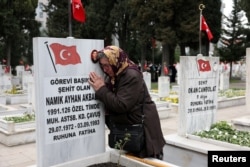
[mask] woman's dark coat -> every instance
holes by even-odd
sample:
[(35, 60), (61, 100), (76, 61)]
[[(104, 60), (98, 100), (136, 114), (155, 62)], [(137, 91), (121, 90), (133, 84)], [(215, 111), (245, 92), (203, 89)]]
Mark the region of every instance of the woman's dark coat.
[(153, 157), (161, 152), (165, 143), (161, 128), (159, 116), (157, 111), (155, 103), (152, 101), (145, 84), (141, 72), (131, 68), (127, 68), (116, 78), (116, 82), (115, 87), (113, 92), (105, 86), (101, 87), (96, 93), (97, 99), (101, 100), (105, 104), (106, 110), (106, 114), (109, 114), (111, 122), (119, 124), (135, 124), (141, 122), (141, 115), (142, 105), (143, 103), (143, 111), (145, 115), (144, 122), (145, 127), (146, 143), (146, 151), (145, 156), (149, 157)]

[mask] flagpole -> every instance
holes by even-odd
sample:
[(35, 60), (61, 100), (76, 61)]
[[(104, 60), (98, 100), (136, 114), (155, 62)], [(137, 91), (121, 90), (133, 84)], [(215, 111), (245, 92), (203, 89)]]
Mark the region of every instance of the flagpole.
[(201, 42), (201, 33), (202, 19), (202, 11), (205, 7), (205, 5), (204, 4), (200, 4), (199, 6), (200, 14), (200, 23), (199, 27), (200, 25), (199, 30), (199, 54), (201, 54), (201, 45), (202, 47)]
[(55, 71), (57, 74), (57, 72), (54, 61), (53, 60), (50, 50), (48, 45), (48, 41), (44, 42), (44, 43), (46, 46), (50, 56), (51, 60), (52, 63)]
[(71, 0), (68, 0), (68, 14), (69, 18), (68, 16), (69, 28), (69, 37), (72, 37), (72, 17), (71, 4)]

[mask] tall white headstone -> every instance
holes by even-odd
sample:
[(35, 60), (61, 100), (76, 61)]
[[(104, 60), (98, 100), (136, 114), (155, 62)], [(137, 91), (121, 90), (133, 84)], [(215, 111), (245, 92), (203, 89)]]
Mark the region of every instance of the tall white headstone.
[(250, 100), (250, 48), (247, 48), (246, 53), (246, 105), (247, 111), (249, 111), (250, 113), (250, 102), (249, 104)]
[(220, 80), (219, 84), (220, 82), (219, 86), (219, 90), (225, 90), (229, 89), (229, 85), (230, 81), (229, 83), (230, 78), (229, 80), (230, 76), (229, 78), (229, 72), (223, 72), (221, 73), (220, 74), (220, 78), (219, 82)]
[(21, 78), (24, 71), (24, 66), (22, 65), (18, 65), (20, 66), (16, 66), (16, 76)]
[(189, 56), (181, 56), (180, 61), (181, 80), (179, 96), (179, 124), (178, 131), (179, 135), (185, 136), (187, 134), (191, 134), (197, 131), (202, 130), (208, 130), (215, 121), (215, 114), (217, 110), (217, 104), (219, 73), (219, 57)]
[(143, 72), (143, 78), (148, 89), (149, 92), (151, 89), (151, 74), (148, 72)]
[(158, 79), (158, 96), (161, 97), (168, 97), (170, 92), (170, 78), (167, 76), (160, 76)]
[(37, 135), (37, 167), (46, 167), (100, 153), (105, 151), (105, 129), (103, 105), (100, 101), (96, 100), (95, 93), (91, 86), (88, 84), (89, 72), (94, 71), (101, 75), (103, 74), (98, 64), (94, 64), (91, 60), (90, 55), (93, 49), (99, 50), (103, 48), (103, 40), (90, 40), (66, 38), (34, 38), (33, 40), (35, 89), (35, 104)]
[(4, 66), (0, 65), (0, 95), (2, 93), (4, 89), (3, 76), (4, 72), (3, 67)]

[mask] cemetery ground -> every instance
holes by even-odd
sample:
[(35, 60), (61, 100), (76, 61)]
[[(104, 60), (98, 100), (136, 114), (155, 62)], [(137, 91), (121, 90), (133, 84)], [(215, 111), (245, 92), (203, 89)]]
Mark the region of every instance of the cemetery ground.
[[(36, 143), (29, 143), (31, 144), (26, 144), (22, 145), (14, 146), (9, 147), (2, 144), (0, 144), (0, 166), (3, 167), (35, 167), (36, 165), (37, 154), (36, 151)], [(224, 121), (231, 122), (233, 118), (234, 119), (240, 117), (249, 115), (248, 111), (247, 113), (246, 105), (239, 105), (241, 106), (237, 106), (231, 107), (218, 109), (217, 113), (216, 114), (216, 121)], [(177, 114), (175, 113), (171, 113), (168, 118), (162, 119), (161, 118), (161, 123), (162, 129), (164, 136), (166, 135), (173, 134), (177, 132), (178, 125)], [(245, 82), (240, 80), (234, 80), (230, 82), (230, 88), (240, 88), (245, 89)], [(157, 83), (152, 83), (152, 89), (157, 89)], [(107, 129), (106, 130), (106, 145), (107, 143), (107, 134), (109, 133)], [(175, 84), (170, 84), (173, 85)]]

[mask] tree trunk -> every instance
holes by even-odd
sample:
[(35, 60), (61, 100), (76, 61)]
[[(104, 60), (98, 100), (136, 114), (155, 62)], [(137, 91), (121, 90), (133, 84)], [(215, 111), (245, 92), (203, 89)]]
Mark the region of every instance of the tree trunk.
[(7, 66), (10, 66), (11, 64), (11, 43), (9, 40), (7, 43), (7, 47), (6, 45), (7, 49), (6, 55), (7, 57)]

